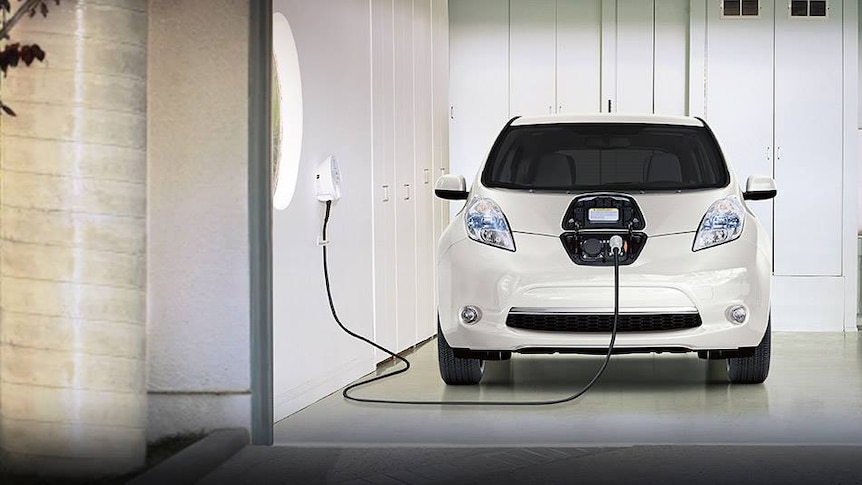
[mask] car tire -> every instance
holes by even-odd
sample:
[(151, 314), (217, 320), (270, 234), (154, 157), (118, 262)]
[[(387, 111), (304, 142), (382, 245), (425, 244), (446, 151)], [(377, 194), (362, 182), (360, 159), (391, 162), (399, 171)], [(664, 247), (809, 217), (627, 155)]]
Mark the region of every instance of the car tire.
[(771, 349), (771, 320), (767, 326), (766, 331), (759, 345), (755, 348), (754, 355), (747, 357), (728, 358), (727, 363), (727, 369), (728, 377), (731, 383), (740, 384), (756, 384), (763, 383), (766, 379), (768, 375), (770, 365)]
[(437, 340), (438, 342), (438, 357), (440, 373), (442, 380), (449, 385), (474, 385), (480, 382), (484, 373), (484, 360), (473, 358), (462, 358), (456, 357), (453, 348), (449, 346), (441, 330), (438, 322)]

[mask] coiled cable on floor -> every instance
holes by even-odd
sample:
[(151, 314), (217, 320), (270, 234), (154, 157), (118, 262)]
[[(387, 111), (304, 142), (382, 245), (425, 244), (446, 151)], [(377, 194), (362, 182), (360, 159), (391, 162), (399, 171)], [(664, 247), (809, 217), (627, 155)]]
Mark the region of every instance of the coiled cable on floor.
[[(350, 336), (366, 343), (387, 354), (397, 361), (403, 362), (405, 366), (399, 369), (351, 384), (343, 389), (342, 394), (346, 400), (363, 403), (386, 404), (421, 405), (482, 406), (539, 406), (565, 403), (575, 400), (584, 394), (595, 384), (605, 371), (609, 363), (613, 350), (616, 337), (619, 314), (619, 257), (618, 249), (613, 250), (614, 266), (614, 319), (608, 351), (601, 366), (595, 375), (582, 389), (575, 393), (559, 399), (528, 401), (462, 401), (458, 400), (448, 401), (406, 400), (368, 398), (351, 396), (351, 390), (407, 372), (411, 366), (410, 360), (393, 352), (371, 340), (348, 329), (341, 321), (337, 313), (332, 296), (327, 255), (327, 246), (323, 244), (323, 269), (327, 296), (332, 317), (341, 329)], [(327, 226), (329, 221), (332, 202), (327, 200), (322, 230), (322, 240), (326, 241)]]

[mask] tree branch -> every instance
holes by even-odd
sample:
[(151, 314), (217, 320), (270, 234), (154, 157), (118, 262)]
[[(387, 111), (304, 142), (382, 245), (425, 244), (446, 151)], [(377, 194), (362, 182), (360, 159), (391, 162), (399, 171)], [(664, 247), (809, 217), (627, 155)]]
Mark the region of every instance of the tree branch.
[(17, 9), (11, 18), (9, 18), (0, 30), (0, 40), (8, 38), (8, 34), (18, 21), (26, 14), (33, 10), (41, 0), (26, 0), (26, 2)]

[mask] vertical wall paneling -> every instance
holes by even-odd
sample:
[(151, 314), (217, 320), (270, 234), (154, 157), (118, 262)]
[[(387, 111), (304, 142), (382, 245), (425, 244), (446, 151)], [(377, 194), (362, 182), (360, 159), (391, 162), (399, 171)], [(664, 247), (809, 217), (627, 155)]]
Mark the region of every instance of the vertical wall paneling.
[[(371, 0), (372, 72), (372, 101), (374, 205), (375, 311), (375, 340), (384, 347), (391, 349), (396, 346), (398, 330), (396, 324), (397, 287), (395, 278), (396, 232), (395, 202), (396, 198), (395, 183), (394, 124), (393, 120), (394, 104), (393, 92), (394, 88), (393, 29), (394, 25), (392, 0)], [(377, 360), (384, 358), (385, 354), (376, 353)]]
[[(472, 183), (480, 165), (494, 139), (509, 117), (508, 101), (509, 85), (509, 0), (457, 0), (449, 3), (450, 33), (450, 173), (466, 176), (468, 186)], [(450, 210), (453, 215), (463, 207), (464, 202), (456, 201), (450, 204)]]
[(616, 104), (616, 90), (617, 86), (616, 81), (617, 76), (616, 63), (617, 37), (617, 0), (601, 0), (601, 79), (601, 112), (617, 111)]
[(617, 0), (616, 21), (616, 53), (615, 60), (616, 82), (616, 93), (615, 112), (642, 113), (653, 113), (654, 55), (654, 0)]
[[(448, 111), (449, 103), (449, 39), (448, 16), (448, 0), (432, 0), (432, 40), (433, 74), (434, 79), (432, 96), (433, 100), (432, 149), (433, 158), (432, 183), (440, 176), (448, 171), (449, 149)], [(432, 254), (434, 258), (432, 266), (432, 281), (434, 312), (436, 316), (437, 289), (436, 280), (437, 271), (436, 260), (437, 240), (448, 223), (449, 219), (449, 202), (433, 197), (433, 213)], [(432, 322), (432, 332), (436, 331), (436, 317)]]
[(859, 113), (857, 109), (859, 101), (859, 6), (859, 2), (845, 1), (843, 7), (844, 58), (843, 62), (844, 96), (842, 102), (844, 107), (843, 120), (844, 139), (843, 206), (844, 219), (843, 234), (843, 270), (845, 302), (844, 327), (846, 332), (857, 332), (857, 310), (859, 302), (858, 278), (859, 274), (857, 236), (862, 222), (858, 196), (860, 187), (859, 146)]
[[(772, 0), (760, 0), (760, 17), (739, 19), (721, 19), (721, 2), (707, 1), (707, 61), (706, 119), (720, 142), (728, 162), (735, 170), (740, 185), (744, 186), (747, 177), (753, 174), (773, 175), (773, 96), (774, 4)], [(772, 201), (760, 201), (748, 204), (771, 235), (772, 231)], [(744, 122), (740, 121), (744, 112)]]
[(429, 96), (433, 88), (432, 19), (431, 4), (432, 0), (414, 0), (413, 19), (414, 120), (415, 199), (416, 243), (416, 280), (417, 284), (416, 317), (417, 341), (423, 340), (431, 335), (437, 329), (433, 322), (435, 313), (433, 267), (434, 257), (433, 194), (433, 161), (432, 156), (433, 96)]
[(557, 0), (556, 45), (556, 78), (557, 112), (595, 113), (601, 111), (601, 100), (602, 4), (601, 0)]
[[(434, 163), (432, 177), (434, 181), (449, 170), (449, 37), (448, 0), (432, 0), (432, 40), (434, 79), (433, 94), (433, 155)], [(449, 221), (448, 201), (434, 198), (435, 224), (434, 236), (435, 248), (437, 238)]]
[(844, 282), (842, 278), (830, 277), (789, 277), (775, 276), (773, 280), (772, 323), (773, 330), (784, 331), (842, 331), (843, 308), (838, 304), (834, 304), (843, 299), (844, 291)]
[[(857, 82), (852, 84), (856, 88), (857, 108), (857, 113), (855, 117), (857, 121), (857, 128), (862, 131), (862, 82), (858, 82), (859, 78), (859, 66), (862, 65), (862, 38), (859, 34), (862, 33), (862, 16), (857, 13), (860, 6), (858, 2), (847, 2), (844, 6), (844, 17), (845, 49), (855, 49), (857, 55), (855, 64), (857, 68), (856, 73), (856, 77)], [(852, 20), (847, 17), (852, 14), (855, 18), (855, 24), (847, 24)], [(862, 233), (862, 221), (859, 221), (858, 231)], [(856, 42), (848, 42), (851, 35)], [(859, 209), (862, 210), (862, 200), (859, 201)], [(848, 67), (845, 59), (845, 69)], [(862, 179), (858, 185), (862, 186)], [(855, 35), (850, 33), (855, 31)]]
[[(776, 275), (840, 276), (842, 257), (840, 250), (842, 237), (842, 184), (843, 158), (842, 75), (843, 61), (842, 0), (830, 0), (828, 16), (824, 18), (790, 18), (785, 8), (775, 10), (775, 148), (774, 171), (781, 195), (775, 199), (775, 244), (774, 262)], [(810, 230), (799, 231), (799, 221), (816, 221)], [(810, 257), (814, 248), (825, 248), (815, 257)]]
[(655, 0), (654, 31), (654, 83), (653, 96), (655, 113), (664, 114), (683, 115), (687, 114), (688, 90), (688, 51), (690, 14), (689, 10), (690, 0)]
[(510, 63), (509, 70), (510, 82), (509, 97), (509, 116), (550, 114), (556, 111), (556, 98), (555, 87), (556, 79), (555, 0), (510, 0)]
[(688, 59), (688, 81), (687, 88), (688, 96), (687, 115), (705, 117), (706, 63), (706, 10), (707, 6), (705, 0), (689, 0), (690, 15), (689, 24)]
[(396, 353), (416, 343), (416, 224), (416, 197), (414, 147), (414, 70), (413, 57), (413, 0), (394, 0), (394, 58), (395, 70), (394, 93), (394, 149), (395, 185), (393, 193), (395, 204), (397, 298), (392, 303), (396, 308), (396, 325), (398, 329), (395, 349)]

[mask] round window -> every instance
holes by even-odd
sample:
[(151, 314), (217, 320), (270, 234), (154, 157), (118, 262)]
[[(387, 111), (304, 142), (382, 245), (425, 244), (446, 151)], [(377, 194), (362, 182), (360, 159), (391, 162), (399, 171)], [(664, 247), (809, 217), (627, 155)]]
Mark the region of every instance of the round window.
[(281, 210), (289, 205), (295, 192), (301, 154), (303, 121), (302, 90), (298, 55), (294, 38), (286, 18), (280, 13), (276, 13), (273, 18), (273, 47), (272, 112), (272, 173), (273, 203), (275, 208)]
[(272, 161), (272, 172), (271, 176), (272, 186), (272, 195), (275, 195), (278, 185), (278, 181), (281, 153), (281, 145), (282, 137), (280, 88), (278, 78), (277, 65), (273, 57), (272, 66), (272, 78), (271, 123), (272, 141), (271, 139)]

